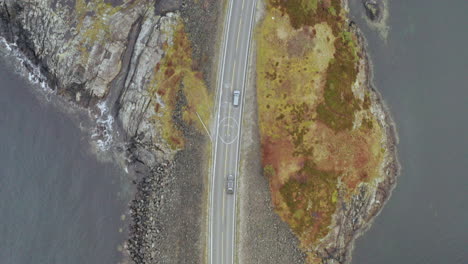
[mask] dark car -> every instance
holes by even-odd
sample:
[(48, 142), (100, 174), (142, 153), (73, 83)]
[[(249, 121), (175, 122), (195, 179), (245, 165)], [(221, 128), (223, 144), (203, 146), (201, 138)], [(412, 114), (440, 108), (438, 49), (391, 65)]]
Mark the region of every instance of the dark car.
[(227, 176), (226, 191), (228, 194), (233, 194), (234, 192), (234, 187), (235, 183), (234, 180), (234, 176), (231, 174), (230, 174)]

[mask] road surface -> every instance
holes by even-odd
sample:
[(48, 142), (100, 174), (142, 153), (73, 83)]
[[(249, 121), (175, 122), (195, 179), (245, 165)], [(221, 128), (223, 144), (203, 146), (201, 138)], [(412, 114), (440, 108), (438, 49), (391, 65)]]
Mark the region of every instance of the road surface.
[[(226, 194), (226, 178), (228, 174), (234, 174), (236, 182), (239, 177), (244, 177), (238, 175), (238, 167), (240, 144), (240, 135), (247, 67), (248, 65), (250, 41), (253, 29), (256, 0), (228, 0), (228, 7), (224, 25), (223, 42), (220, 57), (218, 80), (217, 112), (215, 118), (213, 171), (210, 193), (209, 254), (209, 264), (232, 264), (234, 260), (235, 249), (236, 211), (236, 203), (237, 183), (233, 194)], [(239, 107), (233, 107), (232, 99), (234, 90), (241, 90), (241, 98)]]

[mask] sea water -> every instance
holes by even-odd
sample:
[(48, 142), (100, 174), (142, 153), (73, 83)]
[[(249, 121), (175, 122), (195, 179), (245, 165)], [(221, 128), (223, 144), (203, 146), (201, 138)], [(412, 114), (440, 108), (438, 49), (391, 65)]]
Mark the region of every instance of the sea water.
[(0, 264), (111, 264), (121, 262), (122, 254), (118, 251), (126, 237), (126, 222), (121, 220), (127, 209), (128, 196), (122, 194), (123, 186), (127, 184), (121, 170), (111, 163), (98, 161), (96, 154), (91, 151), (90, 136), (80, 131), (79, 124), (63, 111), (59, 111), (52, 103), (53, 97), (44, 97), (40, 87), (32, 87), (29, 81), (13, 72), (19, 70), (11, 67), (13, 58), (0, 57)]
[(369, 44), (369, 50), (374, 66), (375, 83), (389, 107), (396, 123), (400, 141), (398, 149), (402, 172), (392, 196), (368, 232), (357, 241), (353, 258), (353, 264), (374, 264), (446, 264), (467, 263), (468, 259), (468, 199), (468, 33), (468, 0), (452, 0), (448, 1), (432, 0), (417, 1), (397, 0), (388, 0), (389, 12), (388, 24), (389, 30), (386, 42), (381, 38), (381, 34), (370, 28), (363, 17), (364, 12), (361, 5), (361, 0), (350, 0), (352, 18), (364, 32)]

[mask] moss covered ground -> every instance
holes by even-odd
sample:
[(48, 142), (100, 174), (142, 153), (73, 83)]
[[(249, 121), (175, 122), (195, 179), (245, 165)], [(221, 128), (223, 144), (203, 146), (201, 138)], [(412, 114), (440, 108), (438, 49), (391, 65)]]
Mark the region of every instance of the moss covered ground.
[[(198, 130), (201, 133), (205, 133), (202, 122), (208, 126), (211, 117), (212, 103), (212, 95), (209, 93), (201, 72), (197, 70), (192, 58), (192, 51), (191, 44), (185, 30), (186, 29), (181, 19), (177, 24), (173, 30), (172, 43), (164, 43), (165, 57), (157, 64), (154, 70), (154, 77), (148, 89), (153, 98), (158, 98), (165, 104), (154, 103), (155, 111), (157, 115), (154, 118), (159, 120), (162, 124), (162, 133), (165, 140), (170, 144), (173, 149), (179, 149), (183, 147), (185, 141), (181, 127), (174, 122), (174, 115), (180, 114), (184, 122)], [(158, 114), (162, 112), (162, 116)], [(159, 100), (152, 100), (156, 102)]]
[(299, 238), (303, 248), (310, 249), (328, 233), (338, 201), (348, 198), (360, 183), (369, 182), (377, 176), (383, 155), (381, 146), (382, 130), (376, 119), (369, 110), (370, 102), (368, 94), (362, 99), (354, 93), (353, 88), (357, 81), (360, 53), (356, 38), (349, 30), (345, 22), (346, 14), (338, 0), (293, 0), (289, 1), (271, 0), (267, 2), (265, 17), (259, 25), (256, 32), (257, 48), (257, 87), (259, 123), (263, 155), (264, 174), (269, 178), (273, 202), (276, 210), (283, 220), (288, 223)]
[(97, 43), (107, 43), (119, 28), (112, 25), (112, 17), (116, 14), (134, 8), (138, 5), (144, 4), (149, 5), (150, 3), (145, 0), (145, 4), (140, 1), (124, 0), (115, 6), (104, 0), (75, 0), (76, 28), (77, 36), (80, 40), (80, 45), (79, 47), (81, 55), (81, 59), (84, 64), (88, 61), (90, 54), (90, 49)]
[[(107, 3), (103, 0), (95, 0), (91, 1), (83, 0), (76, 0), (75, 5), (75, 9), (77, 20), (76, 32), (79, 33), (82, 40), (79, 47), (82, 55), (81, 59), (83, 63), (88, 61), (90, 49), (97, 41), (103, 41), (109, 38), (110, 32), (110, 26), (107, 18), (121, 10), (123, 6), (119, 6), (113, 7), (111, 4)], [(87, 16), (88, 13), (92, 13), (92, 16)]]

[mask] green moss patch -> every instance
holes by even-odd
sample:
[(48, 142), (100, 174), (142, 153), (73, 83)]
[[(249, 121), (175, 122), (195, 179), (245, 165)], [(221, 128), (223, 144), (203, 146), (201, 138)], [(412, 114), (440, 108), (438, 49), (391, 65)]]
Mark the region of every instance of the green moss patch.
[(314, 241), (318, 238), (323, 237), (328, 231), (328, 227), (331, 222), (331, 214), (336, 210), (337, 181), (338, 177), (336, 173), (318, 170), (315, 164), (311, 161), (307, 161), (299, 173), (299, 175), (304, 175), (304, 178), (291, 178), (280, 188), (280, 192), (290, 212), (291, 226), (294, 232), (304, 240), (310, 241)]
[[(333, 22), (333, 21), (341, 18), (336, 15), (341, 13), (341, 7), (340, 0), (326, 0), (328, 1), (320, 0), (271, 0), (270, 3), (273, 6), (280, 9), (283, 13), (288, 15), (290, 22), (293, 27), (297, 29), (303, 26), (312, 26), (318, 23), (325, 21)], [(335, 23), (329, 23), (332, 24), (337, 24)]]
[[(157, 112), (155, 117), (162, 125), (162, 133), (164, 138), (170, 145), (174, 149), (179, 149), (184, 147), (185, 141), (182, 131), (174, 124), (174, 116), (180, 112), (183, 121), (197, 129), (200, 133), (204, 133), (204, 128), (201, 122), (208, 126), (211, 118), (212, 102), (212, 97), (209, 93), (205, 83), (200, 72), (194, 69), (193, 64), (191, 43), (185, 31), (185, 27), (181, 19), (173, 30), (172, 46), (164, 45), (165, 54), (164, 58), (156, 66), (154, 70), (154, 75), (148, 89), (152, 97), (160, 97), (166, 106), (161, 117)], [(180, 110), (177, 109), (177, 104), (181, 102), (178, 97), (179, 91), (184, 98), (185, 103)], [(161, 111), (159, 105), (155, 104), (155, 110)]]
[(324, 102), (317, 107), (318, 119), (334, 130), (338, 131), (351, 129), (353, 125), (354, 117), (355, 112), (360, 109), (361, 101), (355, 97), (352, 91), (352, 86), (356, 79), (357, 73), (357, 65), (358, 59), (354, 42), (349, 32), (343, 31), (341, 37), (335, 39), (335, 55), (327, 70), (326, 82), (324, 94)]

